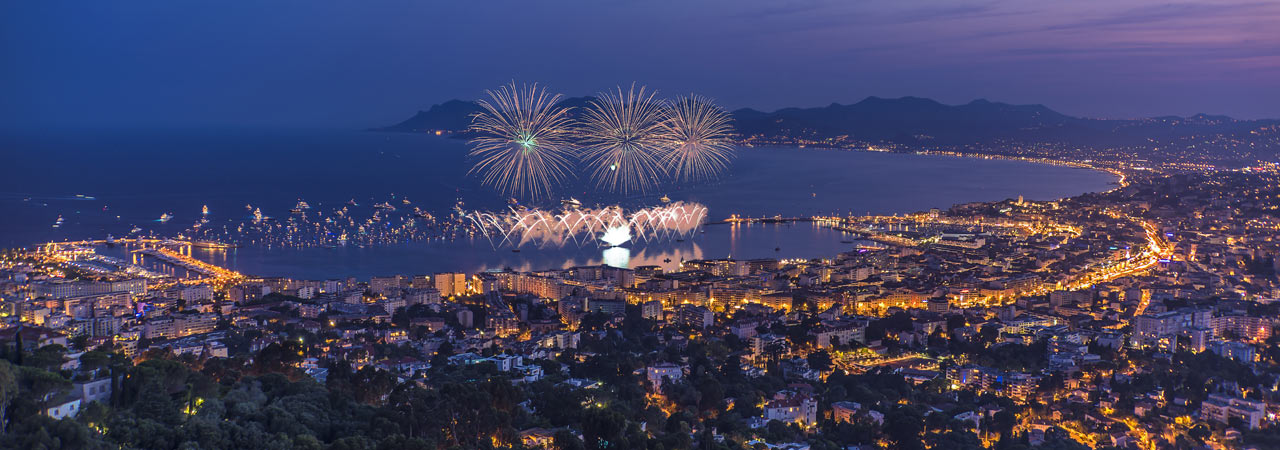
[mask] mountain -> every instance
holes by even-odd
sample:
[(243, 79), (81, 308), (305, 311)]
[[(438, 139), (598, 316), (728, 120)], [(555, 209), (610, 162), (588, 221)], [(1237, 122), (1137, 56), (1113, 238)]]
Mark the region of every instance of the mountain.
[[(454, 99), (432, 106), (427, 111), (419, 111), (412, 117), (394, 125), (370, 129), (374, 131), (407, 132), (428, 132), (439, 131), (451, 133), (460, 133), (466, 130), (470, 124), (472, 116), (481, 111), (481, 107), (475, 102)], [(580, 110), (588, 105), (593, 97), (573, 97), (561, 100), (556, 106), (573, 108), (574, 112)]]
[(848, 105), (835, 104), (818, 108), (788, 108), (768, 113), (747, 109), (734, 111), (735, 126), (740, 133), (747, 136), (828, 138), (843, 136), (854, 140), (870, 142), (887, 141), (929, 141), (937, 143), (971, 142), (1013, 135), (1076, 127), (1081, 120), (1060, 114), (1042, 105), (1014, 105), (978, 100), (962, 105), (946, 105), (930, 99), (911, 97), (892, 99), (869, 97), (857, 103)]
[(459, 100), (451, 100), (444, 103), (431, 106), (427, 111), (419, 111), (412, 117), (394, 125), (371, 129), (375, 131), (421, 132), (441, 130), (442, 131), (458, 131), (465, 130), (470, 123), (472, 115), (479, 112), (481, 108), (474, 102)]
[[(1096, 119), (1067, 116), (1042, 105), (1015, 105), (979, 99), (962, 105), (949, 105), (925, 98), (913, 97), (891, 98), (869, 97), (852, 105), (834, 103), (824, 107), (802, 108), (786, 108), (768, 112), (747, 108), (731, 111), (736, 131), (746, 139), (761, 142), (826, 142), (836, 144), (871, 143), (941, 146), (1010, 142), (1121, 146), (1148, 144), (1157, 140), (1186, 139), (1206, 135), (1247, 135), (1261, 127), (1280, 125), (1278, 120), (1236, 120), (1229, 117), (1201, 114), (1190, 117), (1169, 116), (1143, 119)], [(399, 124), (376, 129), (382, 131), (443, 131), (451, 134), (465, 130), (472, 114), (480, 110), (474, 102), (452, 100), (432, 107)], [(591, 101), (591, 97), (566, 98), (559, 104), (580, 111)]]

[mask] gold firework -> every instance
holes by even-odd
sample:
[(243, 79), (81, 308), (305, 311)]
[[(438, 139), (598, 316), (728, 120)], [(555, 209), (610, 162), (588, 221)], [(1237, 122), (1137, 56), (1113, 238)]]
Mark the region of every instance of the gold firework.
[(656, 187), (666, 171), (661, 163), (667, 140), (663, 136), (664, 131), (665, 109), (663, 103), (642, 86), (638, 88), (633, 84), (626, 93), (619, 86), (616, 92), (600, 93), (587, 109), (582, 119), (581, 138), (586, 163), (591, 169), (591, 175), (599, 187), (622, 193), (646, 192)]
[(730, 140), (731, 128), (729, 115), (704, 96), (691, 95), (677, 99), (669, 108), (662, 135), (666, 140), (667, 151), (664, 155), (662, 163), (678, 181), (698, 181), (717, 178), (728, 166), (734, 155), (734, 148)]
[(491, 99), (478, 101), (483, 110), (473, 116), (470, 131), (477, 135), (469, 143), (473, 146), (469, 154), (476, 161), (468, 174), (481, 174), (482, 182), (507, 195), (537, 199), (550, 197), (554, 186), (562, 182), (572, 172), (573, 164), (571, 160), (574, 151), (568, 109), (556, 106), (562, 96), (551, 94), (536, 84), (517, 87), (514, 82), (496, 90), (486, 91)]

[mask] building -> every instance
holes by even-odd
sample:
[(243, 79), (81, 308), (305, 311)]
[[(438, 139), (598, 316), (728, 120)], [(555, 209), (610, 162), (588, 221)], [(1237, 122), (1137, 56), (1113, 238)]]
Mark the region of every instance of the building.
[(677, 308), (671, 321), (676, 324), (686, 326), (697, 328), (705, 328), (711, 326), (714, 322), (714, 313), (706, 307), (690, 305), (683, 305)]
[(1232, 341), (1210, 341), (1207, 346), (1207, 350), (1222, 357), (1246, 363), (1250, 363), (1256, 361), (1256, 351), (1253, 346), (1245, 343)]
[(133, 295), (142, 295), (146, 293), (146, 279), (131, 279), (125, 280), (104, 282), (88, 281), (66, 281), (62, 280), (41, 282), (33, 285), (33, 293), (36, 298), (43, 297), (58, 299), (73, 297), (79, 297), (125, 291)]
[(438, 273), (433, 276), (434, 284), (434, 288), (438, 291), (441, 296), (448, 297), (464, 295), (468, 292), (467, 287), (467, 275), (463, 273)]
[(839, 322), (825, 323), (808, 332), (815, 337), (815, 343), (818, 348), (827, 349), (836, 345), (847, 344), (854, 342), (865, 343), (865, 331), (866, 321), (849, 320)]
[(663, 320), (663, 307), (660, 301), (653, 300), (645, 302), (640, 305), (641, 311), (641, 317), (647, 319), (651, 319), (659, 321)]
[(81, 399), (82, 403), (104, 402), (109, 400), (111, 393), (111, 377), (103, 377), (97, 379), (73, 383), (73, 392)]
[(625, 315), (626, 306), (626, 302), (621, 300), (597, 299), (588, 299), (586, 303), (586, 312), (593, 312), (603, 313), (611, 315)]
[(673, 382), (678, 382), (683, 376), (683, 368), (678, 365), (670, 363), (661, 363), (646, 368), (646, 377), (655, 390), (660, 393), (664, 378)]
[(72, 394), (52, 404), (44, 410), (44, 414), (49, 417), (58, 420), (65, 418), (74, 418), (81, 410), (82, 399), (77, 396), (79, 395)]
[(767, 421), (777, 420), (786, 423), (794, 423), (806, 428), (816, 424), (818, 402), (808, 395), (785, 390), (777, 393), (771, 400), (767, 401), (763, 409), (763, 418)]
[(1240, 418), (1250, 429), (1258, 429), (1265, 414), (1265, 404), (1261, 402), (1216, 394), (1212, 394), (1201, 403), (1201, 419), (1227, 424), (1232, 417)]
[(832, 419), (836, 422), (852, 423), (856, 416), (857, 412), (861, 410), (861, 406), (859, 403), (844, 401), (840, 401), (831, 403)]
[(388, 296), (397, 295), (405, 281), (403, 277), (399, 275), (388, 277), (371, 277), (369, 284), (370, 290), (379, 295)]

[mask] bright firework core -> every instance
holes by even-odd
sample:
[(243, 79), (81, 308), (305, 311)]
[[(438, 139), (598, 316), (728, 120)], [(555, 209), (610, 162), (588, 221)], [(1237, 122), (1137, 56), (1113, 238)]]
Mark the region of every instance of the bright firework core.
[(470, 212), (464, 214), (494, 246), (521, 246), (525, 244), (558, 248), (567, 244), (584, 245), (592, 242), (614, 247), (636, 240), (642, 241), (685, 238), (696, 231), (706, 218), (707, 210), (703, 205), (695, 203), (676, 202), (668, 205), (640, 209), (629, 212), (620, 207), (567, 209), (560, 211), (514, 208), (502, 213)]
[(631, 240), (630, 227), (626, 225), (608, 228), (599, 239), (603, 241), (611, 246), (616, 247), (626, 243)]

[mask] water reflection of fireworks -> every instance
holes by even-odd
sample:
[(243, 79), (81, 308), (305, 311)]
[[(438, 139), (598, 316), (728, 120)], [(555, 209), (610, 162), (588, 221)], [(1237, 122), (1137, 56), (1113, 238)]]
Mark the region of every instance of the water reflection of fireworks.
[(504, 213), (470, 212), (466, 216), (494, 246), (519, 246), (530, 244), (545, 247), (559, 247), (569, 245), (582, 245), (595, 242), (604, 242), (605, 235), (609, 234), (606, 246), (623, 244), (614, 237), (629, 234), (632, 240), (648, 241), (677, 239), (689, 236), (700, 227), (707, 215), (706, 207), (696, 203), (676, 202), (668, 205), (635, 210), (629, 213), (617, 206), (594, 209), (586, 208), (565, 210), (558, 212), (523, 209), (512, 209)]

